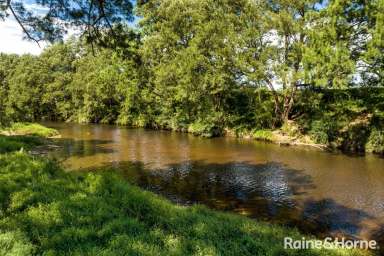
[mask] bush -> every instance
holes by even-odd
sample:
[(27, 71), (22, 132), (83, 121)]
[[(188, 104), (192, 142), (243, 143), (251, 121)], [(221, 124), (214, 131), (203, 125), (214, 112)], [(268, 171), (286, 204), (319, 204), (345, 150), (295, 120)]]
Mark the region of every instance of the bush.
[(224, 132), (223, 124), (221, 120), (222, 118), (222, 114), (220, 113), (215, 113), (215, 114), (211, 116), (207, 116), (206, 118), (200, 118), (188, 126), (188, 132), (192, 133), (192, 134), (200, 136), (209, 138), (214, 137), (221, 136)]
[(292, 121), (286, 121), (281, 128), (282, 132), (287, 135), (291, 137), (297, 137), (301, 136), (301, 133), (300, 128), (296, 122)]
[(329, 133), (330, 128), (328, 123), (325, 123), (321, 121), (313, 121), (311, 125), (311, 129), (309, 132), (310, 136), (314, 141), (315, 143), (324, 144), (328, 144), (330, 141), (328, 133)]
[(341, 137), (342, 141), (341, 144), (341, 148), (343, 151), (352, 152), (365, 152), (366, 150), (366, 144), (368, 140), (368, 137), (370, 133), (370, 127), (369, 127), (364, 123), (358, 123), (360, 124), (349, 126), (346, 130), (341, 133)]
[(207, 122), (200, 120), (199, 120), (189, 125), (188, 130), (188, 132), (192, 133), (192, 134), (208, 138), (219, 136), (222, 134), (222, 129), (218, 128), (220, 127), (215, 126), (215, 124)]
[(384, 154), (384, 131), (376, 128), (373, 128), (368, 139), (366, 146), (366, 151), (369, 152), (373, 153)]
[(0, 255), (5, 256), (15, 256), (32, 255), (33, 251), (34, 251), (34, 247), (31, 243), (25, 236), (22, 232), (18, 231), (13, 231), (11, 232), (6, 232), (4, 233), (0, 232)]

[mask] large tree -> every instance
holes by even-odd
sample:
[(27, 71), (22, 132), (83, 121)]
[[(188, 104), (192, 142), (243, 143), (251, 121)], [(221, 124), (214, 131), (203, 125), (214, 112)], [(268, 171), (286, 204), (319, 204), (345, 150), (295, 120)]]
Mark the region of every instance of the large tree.
[(325, 1), (319, 0), (261, 0), (252, 2), (264, 10), (265, 16), (247, 20), (253, 25), (248, 27), (250, 32), (243, 35), (246, 43), (242, 65), (247, 78), (257, 84), (263, 84), (269, 88), (274, 95), (276, 115), (281, 124), (292, 118), (292, 110), (296, 101), (299, 88), (308, 87), (345, 88), (355, 83), (361, 83), (366, 81), (367, 76), (380, 81), (382, 76), (383, 41), (382, 16), (383, 5), (382, 0), (369, 1), (359, 0), (340, 1), (336, 0)]
[(142, 50), (143, 58), (151, 74), (149, 83), (162, 107), (161, 113), (181, 124), (189, 124), (194, 122), (207, 121), (213, 123), (222, 123), (224, 103), (233, 88), (239, 85), (241, 81), (241, 74), (236, 64), (236, 55), (241, 43), (242, 17), (250, 1), (246, 0), (201, 1), (197, 0), (167, 0), (163, 1), (156, 0), (140, 3), (140, 13), (143, 17), (141, 24), (145, 35)]

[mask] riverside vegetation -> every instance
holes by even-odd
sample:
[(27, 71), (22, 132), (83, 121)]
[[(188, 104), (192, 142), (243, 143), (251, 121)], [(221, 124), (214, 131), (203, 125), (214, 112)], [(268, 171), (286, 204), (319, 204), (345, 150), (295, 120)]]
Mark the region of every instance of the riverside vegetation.
[[(173, 204), (161, 197), (129, 184), (110, 168), (102, 171), (85, 173), (65, 172), (55, 161), (29, 155), (27, 151), (44, 142), (43, 138), (35, 134), (46, 134), (47, 128), (40, 126), (23, 124), (23, 135), (6, 136), (0, 135), (0, 227), (0, 255), (7, 255), (171, 255), (371, 255), (369, 251), (349, 250), (283, 250), (283, 239), (287, 236), (300, 240), (304, 236), (294, 229), (251, 220), (237, 215), (217, 212), (198, 205), (185, 207)], [(29, 133), (28, 126), (33, 128)]]
[[(96, 23), (100, 9), (90, 9), (90, 13), (82, 9), (64, 15), (66, 8), (54, 9), (46, 15), (58, 15), (62, 22), (84, 22), (88, 18), (92, 21), (80, 38), (73, 38), (46, 48), (40, 56), (0, 54), (0, 123), (23, 121), (54, 120), (93, 123), (113, 123), (130, 126), (184, 131), (208, 137), (230, 134), (286, 143), (319, 144), (348, 151), (384, 153), (384, 93), (383, 84), (384, 0), (364, 1), (317, 1), (313, 0), (297, 1), (257, 1), (243, 0), (199, 1), (150, 0), (152, 1), (137, 1), (134, 14), (131, 5), (125, 4), (128, 21), (135, 15), (140, 16), (136, 29), (111, 18), (111, 26), (92, 28), (106, 23)], [(37, 32), (33, 36), (43, 36), (54, 41), (56, 34), (42, 26), (36, 26)], [(58, 6), (63, 2), (54, 1)]]

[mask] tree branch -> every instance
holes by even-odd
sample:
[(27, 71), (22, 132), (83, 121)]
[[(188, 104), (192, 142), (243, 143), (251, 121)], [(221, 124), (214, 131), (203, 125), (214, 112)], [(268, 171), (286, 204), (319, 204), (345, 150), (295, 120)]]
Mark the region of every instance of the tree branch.
[(20, 19), (19, 18), (11, 5), (11, 0), (7, 0), (7, 6), (10, 10), (12, 14), (22, 29), (29, 39), (37, 43), (37, 44), (41, 49), (41, 47), (38, 40), (31, 36), (30, 34), (22, 23)]
[(104, 19), (106, 22), (112, 33), (112, 35), (115, 35), (114, 30), (105, 13), (104, 6), (104, 0), (98, 0), (99, 4), (99, 10), (101, 15)]

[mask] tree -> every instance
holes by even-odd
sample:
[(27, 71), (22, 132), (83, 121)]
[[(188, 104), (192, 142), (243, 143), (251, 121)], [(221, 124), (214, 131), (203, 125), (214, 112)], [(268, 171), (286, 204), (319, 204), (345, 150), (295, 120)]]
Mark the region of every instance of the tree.
[(105, 30), (109, 30), (113, 31), (113, 24), (123, 23), (133, 20), (133, 13), (132, 15), (133, 3), (129, 0), (35, 0), (29, 1), (29, 4), (37, 4), (42, 11), (38, 11), (28, 8), (27, 4), (21, 1), (9, 0), (0, 0), (0, 19), (11, 15), (18, 22), (24, 33), (27, 39), (34, 41), (37, 43), (42, 40), (55, 41), (60, 40), (69, 28), (75, 28), (82, 31), (82, 35), (86, 37), (89, 42), (99, 39)]
[(373, 0), (375, 1), (370, 1), (370, 5), (367, 11), (368, 17), (368, 27), (367, 31), (369, 35), (366, 44), (366, 50), (363, 54), (360, 64), (360, 68), (362, 69), (362, 80), (366, 82), (366, 84), (370, 85), (379, 86), (384, 86), (384, 0)]
[(9, 78), (16, 66), (19, 58), (18, 56), (13, 54), (11, 55), (4, 54), (0, 53), (0, 126), (6, 124), (8, 120), (6, 112), (6, 104), (8, 96), (9, 90)]
[(245, 75), (256, 84), (260, 84), (268, 87), (273, 95), (275, 103), (275, 111), (278, 123), (283, 123), (292, 117), (292, 110), (295, 104), (299, 88), (315, 86), (338, 88), (345, 88), (351, 83), (358, 59), (358, 52), (361, 47), (358, 34), (362, 33), (363, 29), (354, 26), (365, 19), (360, 5), (353, 4), (348, 1), (333, 1), (311, 0), (294, 1), (288, 0), (272, 0), (256, 2), (267, 14), (253, 19), (249, 19), (254, 26), (249, 26), (249, 32), (245, 35), (246, 45), (243, 52), (245, 56), (243, 64), (243, 68)]
[(78, 46), (78, 41), (72, 39), (64, 43), (57, 43), (46, 49), (42, 53), (39, 57), (42, 69), (44, 69), (44, 73), (48, 75), (47, 79), (42, 85), (41, 104), (40, 108), (43, 110), (42, 117), (52, 120), (68, 120), (72, 114), (73, 110), (71, 102), (72, 97), (72, 93), (69, 86), (72, 82), (75, 71), (75, 66), (74, 64), (78, 57), (80, 50)]
[[(382, 0), (367, 1), (361, 0), (339, 1), (333, 0), (321, 11), (317, 18), (310, 36), (310, 47), (307, 52), (305, 69), (307, 73), (312, 79), (313, 83), (317, 85), (324, 85), (330, 87), (345, 87), (351, 85), (378, 85), (382, 81), (383, 59), (384, 46), (383, 45), (383, 15), (384, 5)], [(311, 76), (316, 73), (317, 75)]]
[(43, 116), (42, 113), (44, 109), (41, 104), (42, 87), (48, 79), (48, 75), (42, 67), (41, 63), (38, 58), (38, 57), (30, 55), (24, 55), (19, 58), (15, 67), (7, 78), (8, 88), (7, 99), (5, 104), (6, 106), (6, 115), (12, 120), (20, 120), (33, 121), (38, 120)]
[(240, 79), (235, 57), (239, 44), (239, 34), (242, 27), (240, 20), (248, 1), (244, 0), (232, 1), (225, 0), (221, 1), (180, 1), (171, 0), (167, 1), (152, 1), (141, 3), (139, 12), (143, 17), (141, 23), (144, 35), (142, 51), (143, 60), (150, 73), (149, 84), (161, 107), (160, 114), (167, 117), (166, 126), (186, 128), (188, 124), (207, 121), (218, 125), (223, 126), (224, 118), (223, 112), (225, 99), (236, 86), (241, 85), (236, 81)]
[(120, 58), (118, 54), (110, 50), (99, 50), (95, 56), (89, 53), (81, 57), (74, 63), (76, 70), (73, 76), (73, 79), (69, 86), (73, 104), (71, 107), (75, 109), (71, 119), (77, 122), (111, 123), (116, 121), (120, 110), (120, 103), (124, 96), (117, 92), (120, 87), (129, 86), (129, 81), (126, 76), (132, 70), (128, 70), (124, 60)]

